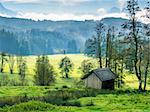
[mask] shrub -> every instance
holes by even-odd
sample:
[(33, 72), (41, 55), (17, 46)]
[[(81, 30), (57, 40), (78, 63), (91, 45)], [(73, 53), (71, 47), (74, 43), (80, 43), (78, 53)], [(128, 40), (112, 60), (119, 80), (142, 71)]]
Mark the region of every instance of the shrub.
[(37, 101), (29, 101), (31, 102), (22, 103), (18, 105), (13, 105), (15, 106), (9, 107), (8, 106), (7, 111), (12, 112), (18, 112), (33, 111), (51, 111), (55, 109), (55, 106), (54, 106), (50, 104), (44, 103)]
[(85, 105), (87, 106), (94, 106), (94, 104), (92, 100)]
[[(22, 86), (22, 82), (21, 82), (18, 74), (12, 74), (14, 75), (6, 74), (1, 74), (0, 77), (0, 86)], [(26, 80), (25, 78), (24, 85), (25, 86), (29, 85), (27, 78)]]
[(81, 107), (81, 103), (79, 101), (75, 100), (76, 101), (64, 101), (62, 105), (63, 106), (74, 106)]
[(68, 86), (64, 85), (61, 87), (64, 88), (65, 89), (66, 88), (70, 88)]

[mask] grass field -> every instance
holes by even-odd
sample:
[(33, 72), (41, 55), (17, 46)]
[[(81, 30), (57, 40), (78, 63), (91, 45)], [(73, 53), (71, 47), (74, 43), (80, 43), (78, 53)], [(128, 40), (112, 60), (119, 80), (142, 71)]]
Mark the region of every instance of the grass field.
[[(62, 86), (64, 83), (64, 85), (67, 84), (70, 86), (72, 86), (72, 82), (75, 80), (81, 79), (80, 78), (81, 74), (82, 75), (79, 69), (80, 65), (81, 67), (81, 62), (84, 60), (88, 59), (92, 59), (92, 58), (84, 56), (83, 54), (68, 54), (66, 55), (52, 55), (48, 56), (49, 58), (50, 64), (53, 65), (55, 71), (57, 76), (56, 77), (57, 79), (55, 85)], [(70, 74), (70, 77), (72, 77), (72, 79), (68, 80), (63, 79), (62, 81), (60, 77), (61, 77), (61, 76), (59, 68), (59, 64), (62, 58), (66, 57), (65, 56), (69, 57), (73, 63), (74, 64), (73, 66), (73, 70)], [(27, 68), (28, 66), (27, 73), (27, 77), (30, 81), (30, 84), (33, 85), (32, 82), (33, 84), (33, 77), (35, 73), (34, 71), (35, 67), (35, 64), (37, 56), (26, 56), (25, 58), (27, 62)], [(5, 74), (8, 74), (9, 76), (9, 67), (7, 63), (4, 70)], [(18, 73), (17, 69), (17, 65), (15, 65), (14, 69), (14, 73), (12, 77), (16, 76), (14, 75)], [(94, 59), (92, 60), (96, 63), (98, 62)]]
[[(69, 101), (78, 102), (80, 102), (80, 106), (65, 106), (51, 105), (53, 104), (37, 101), (31, 101), (22, 103), (18, 103), (12, 106), (2, 106), (0, 110), (0, 112), (30, 112), (28, 111), (35, 112), (150, 112), (150, 95), (149, 91), (145, 93), (133, 92), (132, 93), (133, 90), (138, 88), (138, 82), (134, 74), (130, 74), (127, 72), (125, 72), (125, 80), (124, 78), (125, 84), (122, 89), (116, 89), (114, 93), (108, 92), (106, 93), (108, 94), (103, 94), (99, 93), (94, 97), (83, 97), (74, 99), (70, 99)], [(93, 59), (80, 54), (69, 54), (65, 55), (53, 55), (49, 56), (50, 63), (53, 65), (57, 74), (56, 78), (56, 82), (50, 86), (46, 87), (35, 86), (33, 83), (34, 69), (37, 56), (29, 56), (25, 57), (27, 61), (28, 66), (27, 79), (30, 80), (30, 86), (1, 86), (0, 89), (0, 99), (7, 98), (22, 96), (33, 97), (42, 97), (46, 95), (49, 91), (56, 91), (61, 90), (62, 86), (67, 86), (70, 88), (75, 89), (82, 89), (77, 87), (76, 83), (80, 80), (80, 76), (82, 75), (79, 69), (80, 66), (82, 61), (86, 59)], [(59, 63), (61, 59), (66, 56), (68, 56), (72, 61), (74, 65), (74, 69), (70, 75), (71, 79), (66, 79), (62, 78), (59, 70)], [(0, 74), (0, 79), (2, 75), (6, 75), (10, 78), (14, 79), (14, 80), (18, 79), (17, 70), (16, 65), (15, 68), (15, 74), (9, 74), (9, 72), (8, 65), (7, 64), (4, 71), (5, 73), (4, 74)], [(122, 92), (119, 95), (118, 92), (119, 90), (124, 91), (128, 90), (129, 91), (131, 90), (131, 92)], [(147, 89), (150, 90), (150, 84), (148, 84)], [(96, 63), (95, 59), (92, 60)], [(0, 102), (0, 106), (1, 104), (3, 102)]]
[[(19, 104), (12, 106), (5, 107), (1, 108), (0, 112), (149, 112), (150, 110), (150, 94), (146, 93), (148, 94), (102, 94), (98, 95), (95, 97), (86, 97), (78, 99), (78, 101), (82, 102), (80, 107), (72, 106), (62, 106), (50, 105), (52, 104), (36, 101), (32, 101)], [(92, 100), (93, 104), (94, 105), (89, 105)]]
[[(51, 65), (53, 65), (54, 68), (56, 72), (57, 76), (56, 75), (57, 80), (56, 81), (55, 86), (59, 86), (66, 85), (66, 84), (70, 86), (74, 86), (75, 85), (71, 82), (73, 82), (80, 79), (81, 75), (82, 75), (79, 69), (80, 65), (81, 67), (81, 62), (84, 60), (88, 59), (92, 59), (97, 66), (97, 62), (96, 59), (91, 58), (86, 56), (82, 54), (68, 54), (66, 55), (50, 55), (49, 58)], [(74, 65), (74, 67), (72, 73), (70, 73), (70, 77), (72, 77), (71, 79), (67, 80), (60, 78), (61, 76), (60, 72), (59, 67), (60, 60), (64, 57), (66, 56), (69, 57), (73, 63)], [(26, 56), (25, 58), (27, 61), (27, 67), (28, 65), (27, 73), (27, 77), (30, 81), (32, 86), (33, 84), (33, 80), (35, 65), (36, 60), (37, 56)], [(125, 74), (125, 78), (124, 80), (127, 88), (132, 88), (137, 89), (138, 85), (138, 81), (135, 75), (134, 74), (130, 74), (126, 72), (123, 74)], [(11, 75), (9, 73), (9, 66), (6, 64), (4, 71), (6, 73), (3, 73), (9, 75), (9, 77), (16, 77), (19, 75), (15, 75), (18, 73), (16, 65), (15, 64), (14, 71), (15, 74)], [(148, 89), (150, 89), (150, 87), (148, 84)]]

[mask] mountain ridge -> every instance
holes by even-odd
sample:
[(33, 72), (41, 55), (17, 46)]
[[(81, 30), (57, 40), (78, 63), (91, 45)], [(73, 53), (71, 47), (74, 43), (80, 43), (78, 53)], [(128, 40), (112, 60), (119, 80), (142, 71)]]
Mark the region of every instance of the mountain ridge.
[[(0, 47), (0, 51), (16, 54), (23, 55), (31, 55), (50, 54), (63, 53), (64, 49), (67, 53), (78, 53), (84, 49), (84, 45), (86, 40), (96, 34), (95, 29), (96, 24), (100, 21), (89, 20), (81, 21), (68, 20), (62, 21), (54, 21), (50, 20), (36, 21), (30, 19), (10, 18), (4, 17), (0, 17), (0, 31), (1, 29), (0, 40), (1, 44)], [(105, 18), (101, 20), (105, 25), (110, 26), (114, 26), (120, 29), (122, 24), (127, 20), (122, 18), (108, 17), (110, 18)], [(7, 46), (7, 42), (11, 39), (13, 45), (11, 46), (12, 45)], [(6, 35), (10, 35), (7, 38)]]

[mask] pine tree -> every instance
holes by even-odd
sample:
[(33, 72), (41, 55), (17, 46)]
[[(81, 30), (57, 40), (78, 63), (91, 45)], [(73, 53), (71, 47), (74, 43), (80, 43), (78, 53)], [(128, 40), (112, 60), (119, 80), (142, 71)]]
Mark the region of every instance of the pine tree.
[(21, 85), (25, 85), (25, 80), (27, 72), (27, 66), (26, 62), (24, 58), (21, 57), (23, 56), (18, 56), (20, 57), (17, 57), (19, 62), (18, 63), (18, 70), (21, 82)]
[(38, 56), (37, 61), (36, 59), (35, 74), (35, 83), (38, 85), (43, 86), (47, 86), (51, 84), (53, 81), (54, 83), (55, 77), (54, 78), (55, 74), (52, 64), (51, 66), (48, 59), (48, 57), (43, 55), (44, 56)]

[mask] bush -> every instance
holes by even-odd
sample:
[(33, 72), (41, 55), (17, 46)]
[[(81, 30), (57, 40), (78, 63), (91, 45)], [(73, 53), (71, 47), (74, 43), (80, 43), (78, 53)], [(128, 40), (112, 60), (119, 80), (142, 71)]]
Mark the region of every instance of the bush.
[(56, 87), (54, 88), (57, 90), (60, 88)]
[(89, 89), (64, 89), (60, 90), (52, 91), (48, 91), (44, 94), (47, 94), (44, 98), (45, 101), (49, 103), (55, 104), (59, 104), (59, 102), (62, 102), (68, 100), (77, 99), (83, 97), (94, 97), (101, 92), (99, 91), (101, 90)]
[(85, 105), (87, 106), (94, 106), (94, 104), (92, 100)]
[(65, 89), (66, 88), (70, 88), (68, 86), (64, 85), (61, 87), (64, 88)]
[(75, 100), (76, 101), (67, 101), (63, 102), (62, 106), (74, 106), (81, 107), (81, 103), (80, 102)]
[(15, 106), (5, 108), (5, 110), (9, 111), (10, 112), (23, 112), (28, 111), (26, 112), (31, 111), (39, 111), (37, 112), (42, 111), (51, 111), (55, 109), (55, 106), (54, 106), (50, 104), (44, 103), (37, 101), (29, 101), (31, 102), (22, 103), (17, 105), (13, 105)]
[[(21, 82), (18, 74), (12, 74), (14, 75), (10, 74), (12, 75), (8, 74), (0, 74), (0, 86), (22, 86), (22, 82)], [(24, 86), (28, 86), (29, 84), (28, 85), (28, 81), (29, 80), (25, 79)]]
[(13, 106), (11, 105), (17, 104), (21, 102), (21, 97), (17, 96), (18, 97), (2, 97), (0, 100), (0, 107), (3, 107), (8, 105), (9, 106)]

